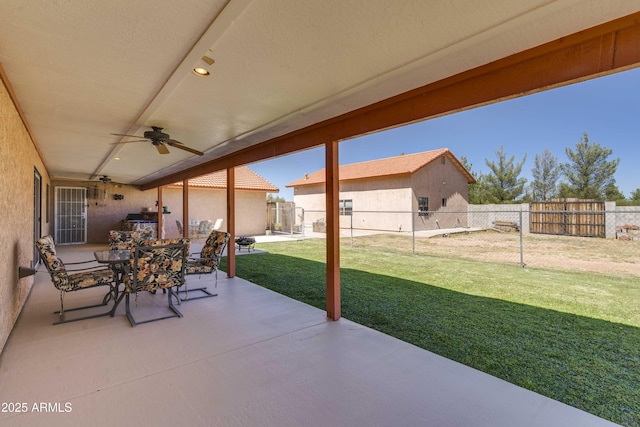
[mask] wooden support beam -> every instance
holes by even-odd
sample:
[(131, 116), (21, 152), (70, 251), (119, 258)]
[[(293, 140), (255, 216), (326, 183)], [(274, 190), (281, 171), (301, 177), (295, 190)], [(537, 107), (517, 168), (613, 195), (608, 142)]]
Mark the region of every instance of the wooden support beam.
[(232, 167), (227, 169), (227, 230), (230, 234), (230, 238), (227, 247), (227, 277), (235, 277), (236, 271), (235, 246), (235, 169)]
[(339, 141), (418, 121), (440, 116), (503, 100), (517, 97), (635, 67), (640, 64), (640, 12), (576, 33), (395, 96), (353, 111), (307, 127), (168, 176), (141, 185), (141, 189), (145, 190), (201, 175), (322, 145), (329, 141)]
[(157, 198), (157, 239), (164, 239), (164, 234), (162, 233), (163, 227), (163, 195), (162, 186), (159, 186), (157, 190), (158, 195)]
[(189, 181), (184, 179), (183, 184), (183, 190), (182, 194), (183, 198), (182, 202), (183, 206), (183, 214), (182, 218), (183, 228), (183, 236), (181, 237), (188, 238), (189, 236)]
[(325, 168), (326, 174), (325, 187), (326, 201), (326, 293), (327, 317), (332, 320), (338, 320), (341, 316), (340, 258), (339, 189), (339, 162), (338, 164), (339, 143), (336, 141), (325, 144), (326, 164)]

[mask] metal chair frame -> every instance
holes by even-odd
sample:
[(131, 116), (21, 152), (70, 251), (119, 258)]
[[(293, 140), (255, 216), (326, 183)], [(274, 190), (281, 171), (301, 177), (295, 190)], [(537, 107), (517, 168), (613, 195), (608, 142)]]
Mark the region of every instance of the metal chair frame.
[[(116, 301), (117, 291), (117, 279), (114, 274), (114, 280), (110, 282), (99, 281), (94, 285), (68, 290), (61, 289), (56, 284), (60, 279), (64, 284), (74, 280), (74, 274), (80, 274), (86, 272), (99, 272), (107, 269), (96, 264), (86, 268), (72, 269), (68, 269), (67, 266), (76, 266), (86, 264), (95, 263), (94, 260), (69, 263), (65, 263), (58, 257), (55, 249), (55, 245), (51, 236), (44, 236), (36, 241), (36, 245), (42, 262), (50, 275), (53, 283), (56, 288), (60, 290), (60, 310), (53, 312), (59, 315), (59, 320), (53, 323), (53, 325), (72, 322), (105, 316), (110, 314), (111, 310), (102, 313), (70, 319), (66, 319), (65, 314), (67, 312), (76, 311), (105, 306), (108, 305), (110, 299)], [(64, 297), (67, 292), (74, 292), (86, 289), (96, 288), (101, 286), (109, 286), (109, 291), (103, 298), (102, 303), (68, 309), (64, 309)], [(50, 246), (51, 254), (58, 260), (54, 262), (61, 262), (65, 269), (50, 269), (49, 261), (45, 255), (46, 246)]]
[[(192, 262), (213, 261), (214, 266), (211, 272), (207, 273), (198, 272), (192, 273), (185, 273), (188, 275), (214, 274), (215, 280), (215, 288), (217, 288), (217, 282), (218, 278), (217, 276), (219, 263), (221, 258), (221, 255), (227, 245), (231, 234), (214, 230), (210, 233), (210, 236), (216, 233), (221, 233), (225, 234), (225, 241), (221, 246), (213, 257), (201, 257), (195, 258), (191, 257), (187, 262)], [(176, 292), (180, 301), (186, 301), (206, 298), (218, 296), (218, 293), (211, 293), (206, 286), (192, 289), (189, 289), (185, 284), (184, 289), (178, 289)], [(189, 296), (189, 292), (201, 292), (205, 295), (197, 296), (198, 297)], [(184, 294), (184, 298), (179, 295)], [(196, 255), (200, 253), (195, 253), (192, 255)]]
[[(173, 305), (172, 296), (181, 301), (173, 289), (173, 287), (185, 285), (185, 269), (189, 246), (188, 243), (179, 243), (175, 244), (158, 244), (146, 246), (135, 245), (132, 249), (131, 262), (131, 276), (127, 279), (131, 281), (131, 285), (126, 287), (116, 302), (111, 312), (111, 317), (113, 317), (118, 306), (124, 297), (125, 300), (125, 308), (127, 317), (132, 327), (143, 324), (174, 317), (183, 317), (183, 314)], [(140, 270), (140, 260), (145, 258), (145, 254), (153, 253), (152, 257), (156, 257), (164, 251), (178, 249), (180, 253), (181, 270), (179, 274), (178, 282), (166, 287), (159, 282), (149, 290), (148, 288), (149, 282), (144, 280), (149, 278), (153, 274), (150, 270), (148, 274), (144, 274), (145, 270)], [(137, 294), (141, 287), (145, 287), (147, 291), (154, 291), (158, 289), (167, 290), (168, 300), (168, 307), (173, 313), (169, 315), (141, 321), (136, 321), (131, 311), (130, 294), (133, 293)]]

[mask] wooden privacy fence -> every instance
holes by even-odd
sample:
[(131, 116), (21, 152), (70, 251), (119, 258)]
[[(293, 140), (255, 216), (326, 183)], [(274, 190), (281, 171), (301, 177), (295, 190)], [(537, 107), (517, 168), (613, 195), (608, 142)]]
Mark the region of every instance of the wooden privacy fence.
[(296, 212), (295, 203), (291, 202), (267, 202), (266, 219), (266, 228), (275, 231), (281, 231), (289, 233), (292, 232), (299, 232), (299, 227), (295, 226)]
[(548, 201), (530, 203), (530, 233), (589, 237), (605, 237), (605, 202), (599, 201), (572, 199), (556, 199)]

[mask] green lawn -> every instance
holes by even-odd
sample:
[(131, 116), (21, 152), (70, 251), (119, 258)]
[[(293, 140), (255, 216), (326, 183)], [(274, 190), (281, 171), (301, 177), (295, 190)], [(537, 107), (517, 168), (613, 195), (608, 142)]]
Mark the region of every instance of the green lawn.
[[(638, 278), (517, 267), (503, 264), (417, 255), (389, 255), (375, 248), (341, 246), (342, 316), (446, 357), (617, 423), (630, 426), (640, 426), (640, 285)], [(317, 239), (298, 242), (260, 244), (258, 248), (270, 253), (236, 257), (238, 276), (275, 291), (320, 308), (325, 309), (325, 241)]]

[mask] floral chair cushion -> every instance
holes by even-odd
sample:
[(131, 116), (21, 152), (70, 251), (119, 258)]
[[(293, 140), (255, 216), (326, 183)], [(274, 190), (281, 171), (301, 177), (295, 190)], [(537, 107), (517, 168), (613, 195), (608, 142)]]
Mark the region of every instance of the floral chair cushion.
[(36, 246), (44, 264), (51, 276), (54, 286), (61, 291), (74, 291), (80, 289), (103, 285), (107, 285), (111, 286), (115, 280), (114, 271), (108, 268), (104, 268), (76, 273), (69, 274), (62, 260), (57, 256), (54, 242), (52, 236), (46, 236), (36, 240)]
[(153, 237), (153, 230), (147, 230), (130, 231), (122, 230), (113, 230), (109, 231), (109, 248), (112, 250), (123, 250), (130, 249), (135, 243), (150, 239)]
[(149, 291), (183, 285), (185, 283), (184, 274), (185, 262), (189, 252), (190, 240), (184, 239), (173, 239), (151, 240), (142, 241), (132, 247), (130, 261), (132, 274), (124, 277), (125, 292), (132, 293), (143, 291)]
[[(149, 229), (134, 230), (136, 231), (124, 230), (111, 230), (109, 234), (110, 250), (130, 250), (133, 245), (152, 238), (154, 234), (154, 231)], [(117, 264), (113, 267), (119, 272), (126, 272), (126, 267)]]
[(215, 230), (208, 237), (202, 250), (200, 253), (200, 258), (189, 260), (186, 265), (186, 274), (205, 274), (210, 273), (217, 269), (219, 265), (221, 255), (229, 240), (231, 234)]
[(110, 250), (126, 250), (131, 248), (136, 243), (146, 240), (151, 239), (153, 235), (153, 230), (149, 229), (143, 229), (145, 230), (131, 231), (111, 230), (109, 233)]

